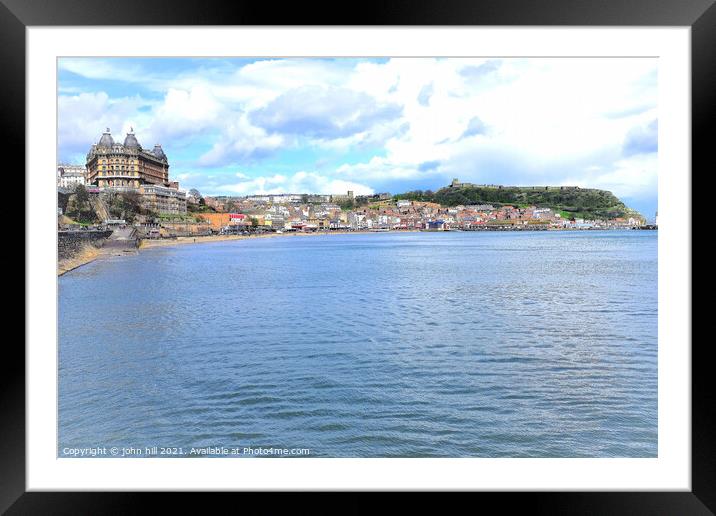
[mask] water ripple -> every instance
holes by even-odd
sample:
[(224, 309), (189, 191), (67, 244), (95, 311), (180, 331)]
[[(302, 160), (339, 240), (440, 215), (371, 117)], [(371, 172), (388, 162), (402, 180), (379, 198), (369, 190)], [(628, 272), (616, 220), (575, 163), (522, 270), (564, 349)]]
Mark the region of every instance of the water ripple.
[(258, 446), (305, 447), (318, 457), (655, 457), (657, 450), (657, 239), (654, 232), (589, 232), (575, 233), (523, 233), (380, 234), (239, 241), (155, 249), (119, 259), (93, 263), (59, 277), (59, 446)]

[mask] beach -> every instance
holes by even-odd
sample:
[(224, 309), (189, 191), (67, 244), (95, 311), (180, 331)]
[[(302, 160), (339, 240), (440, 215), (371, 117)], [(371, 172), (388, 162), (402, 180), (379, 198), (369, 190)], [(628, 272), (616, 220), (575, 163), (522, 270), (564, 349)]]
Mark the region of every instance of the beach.
[(177, 237), (173, 239), (143, 239), (140, 244), (139, 248), (142, 249), (177, 245), (226, 241), (237, 240), (243, 240), (261, 238), (287, 237), (290, 236), (320, 236), (344, 234), (364, 233), (362, 232), (333, 231), (329, 232), (297, 233), (296, 232), (280, 233), (269, 233), (257, 235), (222, 235)]
[(102, 249), (87, 243), (77, 254), (70, 258), (58, 260), (57, 275), (60, 276), (68, 272), (93, 261), (102, 254)]
[[(169, 239), (140, 239), (139, 250), (159, 247), (216, 242), (264, 238), (321, 236), (372, 233), (368, 231), (325, 231), (308, 233), (271, 233), (256, 235), (222, 235), (200, 236), (185, 236)], [(118, 256), (128, 252), (137, 252), (133, 250), (120, 251), (116, 249), (98, 248), (88, 244), (81, 251), (71, 258), (58, 261), (57, 274), (59, 276), (102, 257), (107, 256)], [(413, 232), (419, 230), (403, 230), (399, 233)]]

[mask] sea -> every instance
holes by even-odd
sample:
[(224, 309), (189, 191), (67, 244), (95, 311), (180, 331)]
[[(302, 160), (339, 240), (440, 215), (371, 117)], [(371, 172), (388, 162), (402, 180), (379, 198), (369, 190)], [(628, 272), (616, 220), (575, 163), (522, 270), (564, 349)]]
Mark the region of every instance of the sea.
[(657, 232), (632, 230), (579, 231), (443, 232), (388, 232), (263, 238), (151, 248), (132, 255), (100, 259), (58, 277), (58, 457), (76, 456), (88, 447), (123, 457), (515, 457), (657, 457), (658, 448), (657, 419)]

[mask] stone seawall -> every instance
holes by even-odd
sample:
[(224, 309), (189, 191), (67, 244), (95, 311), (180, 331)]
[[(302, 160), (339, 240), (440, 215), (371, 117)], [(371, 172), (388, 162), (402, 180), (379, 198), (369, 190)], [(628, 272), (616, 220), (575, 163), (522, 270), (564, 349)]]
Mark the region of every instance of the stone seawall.
[(73, 257), (79, 252), (88, 244), (98, 248), (103, 246), (105, 241), (113, 232), (109, 230), (104, 231), (58, 231), (58, 258), (61, 260), (69, 259)]

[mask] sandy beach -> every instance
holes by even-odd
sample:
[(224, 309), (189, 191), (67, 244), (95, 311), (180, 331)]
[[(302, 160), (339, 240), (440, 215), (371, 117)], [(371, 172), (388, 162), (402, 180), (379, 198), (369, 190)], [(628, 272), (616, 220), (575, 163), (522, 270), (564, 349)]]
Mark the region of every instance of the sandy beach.
[(60, 276), (66, 273), (92, 261), (102, 254), (102, 249), (89, 244), (83, 247), (76, 255), (71, 258), (58, 261), (57, 271), (57, 275)]
[[(139, 250), (160, 247), (238, 240), (245, 240), (263, 238), (294, 237), (311, 237), (337, 235), (374, 233), (367, 231), (333, 231), (329, 232), (299, 233), (290, 232), (286, 233), (270, 233), (258, 235), (219, 235), (188, 237), (178, 237), (174, 239), (144, 239), (140, 241)], [(123, 254), (115, 249), (104, 249), (88, 245), (75, 256), (58, 262), (57, 275), (59, 276), (104, 256), (117, 256)], [(418, 230), (402, 230), (401, 232), (413, 232)]]
[[(373, 233), (368, 231), (331, 231), (329, 232), (299, 233), (290, 232), (286, 233), (270, 233), (250, 236), (246, 235), (220, 235), (189, 237), (178, 237), (175, 239), (162, 239), (142, 240), (139, 249), (177, 245), (237, 240), (242, 240), (264, 238), (293, 237), (309, 237), (354, 234), (360, 234)], [(398, 232), (412, 232), (418, 230), (404, 230)], [(399, 231), (393, 231), (394, 234)]]

